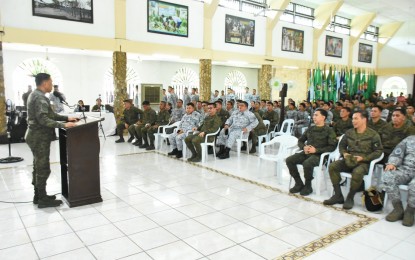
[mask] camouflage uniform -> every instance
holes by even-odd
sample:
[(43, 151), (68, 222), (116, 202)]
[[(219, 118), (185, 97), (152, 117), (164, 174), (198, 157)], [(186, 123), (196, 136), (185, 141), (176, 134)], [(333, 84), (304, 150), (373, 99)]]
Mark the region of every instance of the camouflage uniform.
[(386, 138), (385, 139), (383, 144), (384, 148), (385, 157), (384, 162), (385, 162), (389, 159), (387, 159), (392, 152), (392, 151), (398, 143), (399, 143), (404, 139), (409, 136), (415, 134), (415, 127), (405, 124), (402, 127), (398, 128), (393, 127), (390, 123), (391, 129), (390, 135)]
[(295, 122), (297, 115), (297, 111), (295, 110), (286, 110), (286, 114), (285, 119), (293, 119)]
[(188, 103), (189, 104), (191, 102), (191, 98), (189, 94), (187, 93), (183, 95), (183, 106), (186, 107)]
[[(206, 136), (206, 134), (214, 133), (215, 132), (221, 127), (222, 123), (221, 119), (220, 118), (216, 113), (214, 116), (209, 116), (211, 115), (206, 116), (201, 125), (197, 128), (198, 133), (194, 134), (192, 134), (186, 137), (185, 140), (186, 145), (192, 153), (192, 158), (198, 158), (197, 162), (198, 161), (200, 161), (202, 153), (200, 152), (202, 151), (201, 147), (201, 143), (204, 143), (205, 139), (205, 137), (200, 137), (199, 134), (200, 132), (204, 132)], [(214, 137), (212, 136), (210, 137), (209, 137), (208, 141), (211, 142)]]
[(167, 96), (167, 102), (172, 104), (172, 107), (173, 109), (176, 108), (178, 98), (177, 94), (173, 93), (169, 93)]
[(249, 152), (253, 153), (256, 152), (256, 145), (258, 142), (258, 136), (265, 135), (267, 132), (267, 128), (263, 122), (263, 120), (259, 114), (255, 112), (254, 114), (256, 117), (258, 121), (258, 125), (251, 131), (252, 135), (252, 150)]
[(244, 98), (243, 100), (248, 103), (248, 108), (250, 108), (250, 102), (253, 100), (252, 95), (253, 94), (247, 93), (244, 94)]
[[(158, 113), (156, 123), (155, 121), (155, 125), (152, 126), (146, 130), (147, 132), (148, 139), (150, 140), (150, 145), (153, 145), (154, 143), (155, 138), (154, 133), (156, 133), (158, 131), (158, 127), (161, 126), (167, 125), (169, 122), (170, 115), (168, 111), (167, 110), (163, 110)], [(146, 140), (146, 136), (142, 136), (144, 137), (144, 140)]]
[(220, 118), (222, 123), (221, 125), (222, 129), (226, 121), (230, 116), (229, 112), (226, 110), (222, 108), (221, 110), (216, 113)]
[(143, 118), (143, 111), (134, 106), (131, 106), (129, 110), (125, 109), (123, 112), (123, 116), (120, 121), (120, 122), (117, 126), (117, 132), (120, 138), (123, 138), (123, 131), (125, 128), (125, 124), (128, 124), (128, 132), (129, 132), (131, 136), (133, 136), (137, 138), (135, 131), (135, 125), (133, 125)]
[(304, 151), (295, 154), (290, 156), (286, 159), (286, 164), (289, 170), (290, 175), (294, 178), (297, 188), (293, 190), (290, 190), (293, 194), (302, 190), (303, 184), (298, 171), (297, 164), (302, 164), (304, 171), (304, 178), (306, 182), (306, 186), (309, 188), (309, 192), (304, 193), (301, 195), (309, 195), (312, 191), (311, 186), (311, 182), (313, 178), (313, 171), (314, 167), (319, 165), (320, 157), (321, 154), (327, 152), (331, 152), (335, 150), (337, 143), (336, 136), (332, 128), (325, 126), (314, 126), (309, 127), (299, 139), (298, 141), (298, 145), (301, 150), (303, 150), (305, 145), (310, 145), (316, 148), (316, 153), (312, 154), (305, 154)]
[(63, 128), (65, 124), (57, 121), (67, 121), (68, 117), (57, 114), (52, 109), (50, 105), (50, 101), (41, 90), (36, 89), (29, 95), (28, 102), (28, 129), (26, 133), (25, 139), (33, 154), (33, 162), (32, 183), (35, 189), (42, 190), (46, 189), (47, 180), (51, 172), (49, 159), (50, 153), (50, 144), (53, 139), (55, 128)]
[[(340, 111), (336, 109), (332, 109), (334, 110), (331, 110), (333, 115), (333, 122), (336, 122), (341, 119), (340, 115)], [(370, 115), (370, 111), (368, 111), (369, 116)]]
[[(143, 114), (143, 118), (141, 122), (139, 124), (135, 125), (135, 134), (137, 141), (138, 139), (138, 144), (141, 144), (143, 139), (145, 144), (148, 145), (147, 132), (155, 123), (157, 118), (156, 112), (151, 108), (147, 109), (149, 110), (144, 110)], [(144, 126), (147, 124), (151, 125), (148, 127)]]
[(260, 100), (260, 99), (259, 95), (253, 95), (252, 93), (251, 97), (252, 95), (252, 101), (259, 102)]
[(183, 133), (179, 134), (175, 131), (174, 133), (169, 136), (169, 141), (173, 149), (178, 149), (176, 150), (182, 151), (183, 147), (183, 145), (182, 141), (186, 138), (188, 133), (187, 132), (192, 130), (194, 127), (198, 127), (199, 125), (200, 119), (200, 115), (201, 114), (196, 111), (194, 111), (190, 114), (185, 114), (180, 122), (178, 129), (182, 131), (182, 132)]
[(274, 110), (268, 111), (268, 110), (262, 115), (262, 119), (271, 121), (270, 122), (270, 126), (269, 127), (270, 131), (272, 131), (276, 128), (275, 127), (279, 122), (279, 114)]
[(340, 136), (344, 134), (345, 134), (346, 131), (353, 128), (353, 126), (351, 118), (347, 118), (347, 120), (345, 121), (342, 119), (337, 120), (333, 128), (336, 135), (336, 136)]
[(307, 111), (302, 111), (298, 110), (297, 113), (294, 126), (294, 133), (297, 135), (295, 136), (299, 136), (303, 133), (301, 133), (303, 127), (308, 127), (309, 123), (309, 115)]
[(227, 94), (225, 97), (225, 105), (226, 103), (226, 102), (231, 101), (233, 102), (235, 108), (236, 102), (236, 97), (232, 92), (231, 94)]
[(385, 171), (383, 178), (384, 188), (388, 195), (391, 201), (401, 200), (399, 189), (399, 185), (408, 185), (408, 205), (413, 208), (415, 207), (415, 140), (415, 136), (413, 135), (406, 138), (397, 145), (389, 157), (388, 164), (392, 164), (396, 166), (397, 169), (392, 171)]
[[(248, 132), (246, 134), (253, 130), (259, 123), (256, 117), (252, 112), (248, 111), (241, 112), (237, 111), (232, 114), (230, 118), (226, 121), (225, 125), (229, 125), (229, 129), (222, 129), (218, 138), (217, 144), (222, 145), (226, 145), (226, 147), (230, 149), (234, 143), (240, 136), (243, 128), (247, 128)], [(228, 131), (228, 137), (226, 137), (225, 131)]]
[(195, 102), (195, 103), (199, 101), (199, 95), (195, 94), (191, 94), (190, 97), (191, 102)]
[(181, 108), (176, 108), (172, 110), (171, 119), (171, 123), (175, 123), (176, 122), (181, 121), (182, 118), (185, 113), (185, 109), (183, 107)]

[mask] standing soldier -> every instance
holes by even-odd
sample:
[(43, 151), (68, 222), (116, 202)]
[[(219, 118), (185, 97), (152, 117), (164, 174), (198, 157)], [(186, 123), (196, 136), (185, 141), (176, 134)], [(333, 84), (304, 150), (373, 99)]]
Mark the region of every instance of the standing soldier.
[[(192, 88), (192, 91), (190, 97), (192, 103), (196, 106), (196, 105), (199, 100), (199, 95), (197, 93), (197, 88)], [(187, 108), (187, 103), (186, 105), (186, 110)]]
[(177, 157), (175, 158), (180, 158), (184, 155), (182, 153), (183, 145), (182, 141), (187, 137), (188, 132), (199, 125), (200, 119), (200, 114), (196, 111), (195, 110), (194, 105), (193, 103), (189, 103), (186, 107), (186, 113), (183, 117), (178, 128), (176, 133), (176, 131), (172, 134), (169, 137), (169, 141), (173, 149), (172, 152), (168, 153), (169, 156), (174, 155)]
[(22, 97), (24, 105), (24, 106), (27, 110), (27, 101), (29, 96), (32, 91), (32, 86), (30, 85), (28, 85), (28, 91), (23, 94)]
[(219, 92), (220, 91), (216, 90), (215, 89), (214, 94), (210, 100), (211, 103), (215, 103), (220, 97), (219, 96)]
[[(188, 159), (188, 161), (195, 162), (201, 162), (202, 152), (201, 143), (203, 143), (205, 139), (205, 135), (216, 132), (220, 127), (222, 123), (221, 120), (216, 113), (216, 107), (215, 103), (208, 103), (208, 111), (209, 115), (204, 119), (201, 125), (197, 128), (193, 128), (192, 130), (197, 132), (190, 135), (185, 138), (186, 145), (192, 153), (192, 157)], [(212, 135), (211, 139), (215, 138)], [(207, 140), (210, 142), (213, 140)]]
[(248, 111), (248, 104), (243, 101), (239, 105), (239, 111), (235, 111), (226, 122), (224, 127), (221, 131), (219, 136), (217, 142), (220, 146), (220, 150), (217, 156), (221, 159), (225, 159), (230, 157), (229, 154), (231, 148), (235, 142), (240, 136), (242, 131), (246, 135), (256, 127), (259, 123), (256, 117), (252, 112)]
[(231, 101), (234, 106), (236, 102), (236, 97), (231, 88), (228, 88), (227, 91), (227, 95), (225, 96), (226, 102), (227, 102)]
[(253, 99), (251, 94), (249, 92), (249, 88), (247, 87), (246, 86), (245, 91), (246, 91), (244, 95), (243, 101), (247, 102), (248, 104), (248, 108), (250, 108), (250, 104)]
[(184, 107), (186, 107), (188, 103), (192, 102), (191, 101), (191, 98), (188, 91), (188, 87), (186, 87), (184, 88), (183, 99), (183, 103)]
[(168, 87), (168, 92), (169, 94), (167, 96), (167, 103), (171, 103), (173, 109), (176, 108), (177, 101), (178, 99), (177, 94), (174, 93), (174, 88), (171, 86)]
[(141, 123), (140, 122), (140, 121), (143, 115), (143, 111), (134, 106), (131, 99), (127, 99), (123, 101), (124, 105), (123, 117), (122, 117), (120, 122), (117, 126), (117, 132), (119, 136), (119, 139), (114, 142), (119, 143), (125, 142), (124, 138), (123, 137), (123, 130), (127, 128), (130, 135), (130, 139), (129, 137), (128, 142), (131, 142), (134, 138), (135, 136), (136, 140), (138, 137), (135, 132), (135, 124)]
[(272, 102), (267, 102), (267, 109), (262, 116), (262, 119), (271, 121), (270, 122), (269, 130), (270, 128), (272, 132), (276, 130), (275, 127), (279, 122), (279, 115), (273, 108)]
[[(314, 167), (319, 165), (321, 153), (334, 151), (337, 143), (334, 131), (324, 123), (327, 115), (326, 111), (322, 109), (317, 109), (312, 117), (315, 124), (307, 129), (303, 135), (299, 138), (298, 143), (299, 148), (303, 150), (302, 152), (292, 155), (286, 159), (286, 164), (289, 170), (290, 175), (295, 179), (295, 186), (289, 190), (291, 194), (300, 192), (301, 195), (306, 196), (313, 192), (311, 182), (313, 178), (313, 171)], [(305, 184), (304, 186), (298, 171), (297, 164), (303, 164)]]
[[(149, 147), (154, 149), (154, 143), (152, 143), (150, 147), (149, 145), (147, 135), (147, 130), (148, 130), (155, 124), (157, 117), (156, 112), (151, 108), (150, 103), (149, 101), (143, 101), (142, 105), (144, 110), (143, 117), (142, 121), (138, 124), (135, 127), (135, 131), (138, 141), (134, 144), (140, 148), (147, 148)], [(144, 138), (144, 144), (142, 141)]]
[(167, 125), (169, 123), (170, 115), (167, 109), (166, 108), (166, 102), (162, 101), (161, 101), (159, 105), (160, 110), (157, 116), (157, 120), (156, 120), (155, 124), (148, 128), (146, 132), (143, 132), (143, 136), (144, 140), (147, 140), (147, 136), (150, 141), (150, 145), (145, 149), (147, 150), (155, 150), (154, 143), (155, 138), (154, 133), (158, 132), (158, 127), (161, 126)]
[[(52, 80), (49, 74), (43, 73), (36, 74), (35, 80), (37, 88), (29, 95), (27, 104), (28, 112), (28, 128), (25, 139), (33, 154), (33, 163), (32, 184), (34, 187), (34, 194), (33, 203), (38, 204), (38, 208), (53, 207), (59, 206), (62, 202), (61, 200), (56, 200), (56, 196), (48, 196), (46, 192), (46, 184), (51, 171), (49, 158), (50, 154), (50, 145), (55, 128), (69, 128), (76, 125), (74, 122), (78, 120), (77, 118), (64, 116), (54, 113), (50, 105), (50, 101), (45, 95), (46, 93), (50, 93), (52, 89)], [(71, 121), (66, 123), (62, 123), (57, 121)]]
[[(360, 188), (363, 181), (363, 177), (368, 173), (370, 162), (382, 155), (383, 149), (380, 137), (377, 132), (367, 126), (368, 115), (366, 111), (358, 111), (353, 114), (352, 122), (354, 127), (354, 129), (347, 130), (339, 145), (340, 154), (344, 159), (333, 162), (329, 167), (330, 178), (334, 188), (334, 195), (329, 199), (322, 202), (326, 205), (343, 204), (343, 209), (351, 209), (354, 205), (354, 195)], [(352, 177), (350, 190), (345, 201), (340, 188), (341, 172), (352, 172)]]
[(252, 97), (252, 101), (257, 102), (261, 101), (260, 100), (259, 94), (258, 96), (256, 93), (256, 89), (253, 89)]

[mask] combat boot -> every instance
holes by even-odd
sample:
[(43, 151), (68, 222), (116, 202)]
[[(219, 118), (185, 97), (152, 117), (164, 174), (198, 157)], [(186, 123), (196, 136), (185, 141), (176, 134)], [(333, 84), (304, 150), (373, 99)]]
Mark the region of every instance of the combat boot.
[(330, 199), (326, 200), (323, 201), (323, 204), (326, 205), (343, 204), (344, 202), (344, 198), (342, 194), (341, 189), (339, 184), (335, 185), (333, 185), (334, 190), (334, 194)]
[[(34, 191), (33, 204), (38, 204), (39, 198), (39, 192), (37, 188), (34, 188)], [(55, 200), (56, 198), (56, 196), (54, 195), (45, 195), (49, 198), (47, 199)]]
[(412, 207), (411, 207), (408, 205), (404, 213), (402, 224), (402, 225), (410, 227), (414, 225), (414, 213), (415, 209)]
[(252, 138), (252, 146), (250, 150), (249, 149), (249, 153), (253, 153), (252, 154), (256, 153), (256, 148), (258, 141), (257, 143), (257, 138)]
[(62, 202), (61, 200), (52, 199), (48, 198), (47, 194), (45, 189), (38, 189), (39, 193), (38, 208), (55, 207), (59, 206), (63, 203)]
[(226, 147), (224, 153), (219, 156), (220, 159), (225, 159), (230, 158), (229, 151), (230, 153), (230, 148)]
[(148, 150), (155, 150), (154, 144), (154, 140), (150, 140), (150, 145), (145, 149)]
[(307, 196), (313, 192), (312, 185), (311, 183), (312, 179), (306, 179), (305, 181), (305, 185), (301, 191), (300, 190), (300, 195), (305, 196)]
[(178, 151), (177, 147), (176, 149), (175, 147), (172, 151), (173, 152), (168, 153), (169, 156), (177, 155)]
[(191, 146), (187, 146), (189, 150), (190, 150), (192, 154), (191, 158), (188, 158), (187, 161), (191, 161), (195, 158), (197, 157), (197, 153), (193, 145), (189, 145)]
[(138, 146), (139, 148), (144, 149), (148, 147), (149, 147), (148, 141), (146, 136), (144, 139), (144, 144)]
[(121, 143), (125, 142), (124, 138), (122, 137), (119, 138), (119, 139), (114, 142), (117, 143)]
[(223, 154), (225, 150), (225, 146), (224, 145), (220, 145), (219, 147), (220, 149), (218, 153), (216, 153), (216, 157), (221, 157), (219, 156)]
[(178, 150), (177, 155), (176, 153), (176, 158), (178, 158), (178, 159), (183, 157), (183, 155), (182, 150)]
[(301, 180), (300, 176), (296, 176), (298, 177), (294, 177), (295, 183), (294, 187), (289, 190), (290, 193), (297, 193), (301, 191), (304, 187), (303, 181)]
[(385, 219), (390, 222), (395, 222), (404, 218), (404, 214), (403, 205), (401, 200), (395, 200), (393, 201), (392, 202), (393, 208), (392, 212), (391, 212), (387, 215)]
[(190, 161), (194, 162), (201, 162), (202, 160), (202, 149), (200, 145), (198, 146), (196, 146), (196, 157)]
[(245, 141), (242, 147), (241, 146), (241, 151), (246, 151), (247, 149), (247, 145), (246, 147)]
[(129, 143), (131, 143), (133, 141), (134, 137), (135, 136), (131, 136), (127, 141)]
[(354, 204), (354, 195), (356, 194), (357, 190), (352, 190), (352, 188), (349, 192), (343, 205), (343, 209), (344, 209), (348, 210), (353, 208)]

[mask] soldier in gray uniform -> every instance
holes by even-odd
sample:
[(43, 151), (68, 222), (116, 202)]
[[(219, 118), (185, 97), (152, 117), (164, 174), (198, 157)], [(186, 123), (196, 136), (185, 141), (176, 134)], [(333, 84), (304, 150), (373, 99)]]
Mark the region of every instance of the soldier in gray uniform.
[(259, 94), (258, 96), (256, 93), (256, 89), (253, 89), (252, 97), (252, 101), (257, 102), (261, 101), (260, 100)]
[(183, 107), (183, 102), (180, 98), (177, 102), (177, 106), (176, 108), (172, 110), (170, 121), (170, 123), (174, 123), (180, 121), (185, 113), (185, 111)]
[[(381, 156), (383, 149), (380, 137), (376, 132), (367, 126), (367, 122), (368, 116), (366, 111), (358, 111), (353, 114), (352, 122), (354, 127), (354, 129), (347, 130), (339, 145), (340, 153), (344, 159), (338, 160), (330, 164), (329, 169), (330, 178), (334, 188), (334, 195), (329, 199), (322, 202), (326, 205), (343, 204), (343, 209), (351, 209), (354, 205), (354, 196), (361, 186), (364, 177), (368, 172), (370, 162), (375, 159)], [(352, 172), (352, 177), (350, 190), (345, 201), (340, 188), (341, 177), (340, 172)]]
[(181, 120), (177, 130), (173, 134), (169, 136), (169, 141), (173, 149), (171, 152), (167, 154), (171, 156), (174, 155), (178, 158), (180, 158), (184, 155), (182, 153), (183, 145), (182, 141), (187, 137), (189, 131), (190, 131), (194, 128), (199, 126), (200, 119), (200, 115), (195, 109), (193, 103), (189, 103), (186, 107), (186, 113)]
[(220, 133), (217, 142), (220, 146), (219, 157), (220, 159), (224, 159), (229, 158), (229, 153), (232, 147), (235, 142), (240, 136), (242, 131), (247, 135), (251, 131), (258, 125), (258, 121), (256, 117), (252, 112), (248, 111), (248, 104), (244, 101), (239, 104), (239, 111), (233, 113), (230, 117), (226, 122), (224, 128)]
[(252, 94), (249, 93), (249, 89), (247, 86), (245, 89), (246, 93), (244, 95), (244, 99), (242, 100), (248, 103), (248, 110), (250, 107), (251, 100), (252, 102), (253, 100)]
[[(385, 168), (385, 172), (383, 178), (384, 188), (392, 202), (394, 208), (393, 211), (386, 216), (386, 221), (394, 222), (403, 219), (402, 224), (405, 226), (413, 226), (414, 222), (415, 200), (415, 135), (411, 135), (399, 143), (395, 148), (390, 156)], [(406, 210), (404, 212), (399, 189), (399, 185), (408, 185), (408, 201)]]
[[(299, 148), (303, 150), (302, 152), (292, 155), (286, 159), (286, 164), (289, 170), (290, 175), (295, 179), (295, 186), (289, 190), (291, 194), (300, 192), (301, 195), (306, 196), (313, 192), (311, 182), (313, 179), (313, 171), (314, 167), (319, 165), (320, 157), (321, 154), (327, 152), (331, 152), (335, 150), (337, 143), (336, 137), (334, 131), (329, 127), (324, 124), (327, 114), (325, 110), (321, 109), (317, 109), (313, 116), (314, 125), (309, 127), (301, 137), (299, 138), (298, 143)], [(305, 186), (298, 172), (297, 164), (303, 164), (305, 184)]]
[(210, 101), (212, 103), (214, 103), (221, 98), (219, 96), (219, 92), (217, 89), (216, 91), (215, 89), (214, 94), (211, 98)]
[[(335, 122), (333, 128), (338, 138), (342, 135), (345, 134), (346, 131), (353, 128), (353, 126), (352, 121), (350, 117), (351, 109), (348, 107), (342, 107), (340, 111), (340, 119)], [(367, 125), (370, 127), (370, 124)]]
[(208, 107), (209, 102), (205, 101), (203, 101), (202, 103), (201, 101), (202, 107), (202, 108), (200, 112), (198, 111), (200, 114), (200, 125), (201, 125), (206, 117), (209, 116)]
[[(190, 96), (192, 104), (193, 103), (196, 107), (196, 104), (199, 100), (199, 95), (197, 93), (197, 88), (192, 88), (192, 91)], [(187, 106), (186, 107), (187, 109)]]
[(299, 105), (299, 109), (297, 112), (294, 127), (294, 132), (297, 137), (302, 135), (302, 130), (304, 127), (308, 127), (309, 123), (309, 115), (306, 109), (305, 103), (300, 103)]
[(227, 95), (225, 96), (226, 102), (227, 102), (231, 101), (234, 106), (236, 102), (236, 97), (232, 89), (230, 88), (228, 88), (227, 91)]
[(147, 136), (150, 141), (150, 145), (145, 149), (147, 150), (155, 150), (154, 143), (155, 138), (154, 133), (158, 132), (158, 127), (161, 126), (167, 125), (169, 123), (170, 115), (167, 109), (166, 108), (166, 102), (162, 101), (161, 101), (159, 105), (160, 110), (157, 116), (157, 120), (156, 120), (155, 124), (148, 128), (143, 132), (143, 136), (144, 140), (147, 140)]
[[(188, 159), (188, 161), (195, 162), (201, 162), (202, 152), (201, 143), (204, 143), (205, 139), (205, 135), (216, 132), (220, 127), (222, 123), (220, 118), (217, 116), (216, 111), (215, 103), (208, 103), (208, 115), (203, 121), (201, 125), (197, 128), (193, 128), (194, 133), (186, 137), (185, 140), (186, 145), (192, 153), (192, 157)], [(212, 136), (208, 141), (211, 142), (214, 137)]]
[[(69, 128), (77, 125), (74, 122), (78, 120), (78, 118), (63, 116), (56, 113), (51, 109), (50, 101), (45, 95), (46, 93), (50, 93), (52, 89), (52, 80), (49, 74), (43, 73), (36, 74), (35, 80), (37, 88), (29, 95), (27, 104), (28, 114), (28, 129), (26, 133), (25, 139), (33, 154), (33, 161), (32, 184), (34, 187), (34, 194), (33, 203), (38, 204), (38, 208), (53, 207), (59, 206), (62, 202), (61, 200), (56, 200), (56, 196), (47, 196), (46, 189), (47, 180), (51, 172), (49, 159), (50, 153), (50, 145), (55, 128)], [(71, 121), (66, 123), (58, 122), (59, 121)]]
[(169, 94), (167, 96), (167, 102), (172, 104), (172, 107), (173, 109), (176, 108), (177, 104), (177, 100), (178, 100), (177, 94), (174, 93), (174, 88), (171, 86), (168, 87), (168, 92)]
[[(150, 102), (148, 101), (143, 101), (142, 104), (144, 110), (143, 117), (142, 121), (139, 123), (135, 125), (136, 140), (137, 139), (138, 140), (134, 145), (138, 146), (140, 148), (145, 148), (149, 147), (147, 136), (147, 131), (155, 124), (157, 117), (156, 113), (150, 106)], [(144, 139), (144, 144), (143, 142)]]
[(330, 112), (330, 103), (328, 102), (324, 102), (323, 109), (327, 111), (328, 115), (326, 119), (326, 125), (330, 126), (333, 122), (333, 114), (331, 110)]
[(183, 99), (183, 103), (184, 107), (188, 106), (186, 105), (191, 102), (191, 98), (189, 94), (188, 89), (186, 86), (184, 89)]
[(131, 99), (127, 99), (123, 101), (124, 103), (124, 107), (123, 116), (120, 121), (120, 122), (117, 126), (117, 134), (119, 135), (119, 139), (114, 142), (119, 143), (125, 142), (124, 141), (123, 134), (123, 130), (127, 128), (130, 135), (130, 139), (129, 137), (128, 142), (131, 142), (134, 138), (138, 139), (138, 136), (136, 135), (135, 128), (135, 124), (138, 124), (142, 118), (144, 112), (133, 105)]
[(297, 111), (295, 107), (295, 104), (293, 103), (289, 103), (288, 107), (288, 111), (287, 109), (285, 119), (293, 119), (295, 121), (297, 116), (295, 115), (297, 115)]

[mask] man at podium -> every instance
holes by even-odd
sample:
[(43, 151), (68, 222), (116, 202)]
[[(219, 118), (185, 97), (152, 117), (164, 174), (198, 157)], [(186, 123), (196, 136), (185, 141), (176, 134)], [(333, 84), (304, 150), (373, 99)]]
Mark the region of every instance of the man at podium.
[[(76, 125), (74, 122), (78, 120), (78, 118), (63, 116), (55, 113), (50, 105), (50, 101), (45, 95), (46, 93), (50, 93), (52, 89), (52, 80), (49, 74), (44, 73), (40, 73), (35, 76), (35, 79), (37, 89), (30, 94), (28, 100), (28, 128), (25, 139), (33, 154), (33, 176), (32, 183), (34, 186), (34, 194), (33, 203), (38, 204), (38, 208), (53, 207), (59, 206), (62, 202), (61, 200), (56, 200), (56, 196), (47, 196), (46, 189), (47, 180), (51, 172), (49, 159), (50, 153), (50, 144), (52, 140), (52, 132), (55, 132), (54, 128), (69, 128)], [(70, 121), (65, 123), (59, 122), (57, 121)]]

